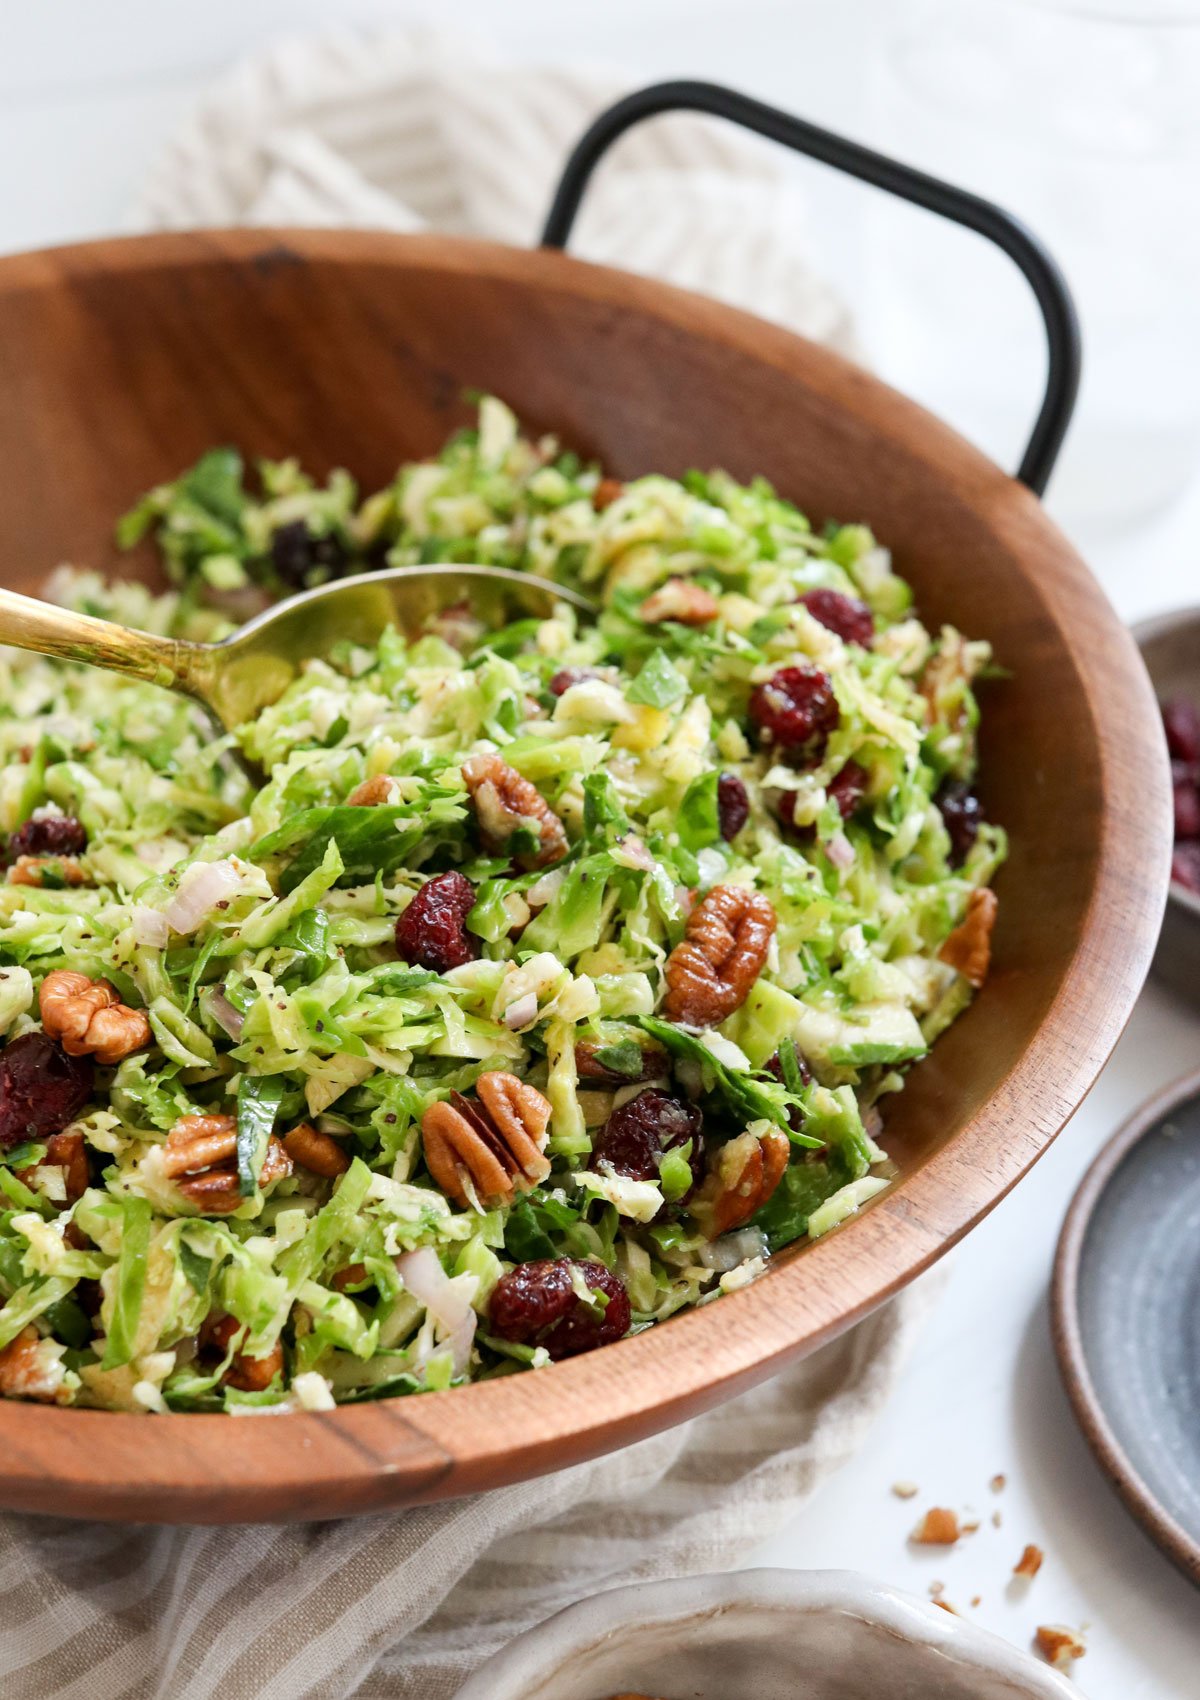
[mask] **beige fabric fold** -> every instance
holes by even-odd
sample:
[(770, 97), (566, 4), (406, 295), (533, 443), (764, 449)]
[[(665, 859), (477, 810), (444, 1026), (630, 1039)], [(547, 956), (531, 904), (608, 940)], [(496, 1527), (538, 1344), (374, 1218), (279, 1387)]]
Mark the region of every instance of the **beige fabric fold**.
[[(588, 1465), (473, 1499), (348, 1523), (228, 1529), (114, 1527), (12, 1516), (0, 1520), (0, 1697), (13, 1700), (447, 1700), (491, 1651), (556, 1608), (621, 1581), (732, 1566), (792, 1517), (815, 1486), (859, 1449), (895, 1381), (932, 1290), (926, 1282), (779, 1379), (685, 1426)], [(408, 231), (430, 226), (518, 243), (534, 240), (559, 163), (592, 114), (623, 89), (620, 76), (511, 66), (453, 40), (412, 33), (290, 44), (239, 69), (215, 89), (155, 167), (129, 221), (138, 228), (221, 223), (352, 225)], [(628, 136), (589, 194), (578, 232), (577, 251), (747, 305), (843, 350), (854, 345), (847, 313), (803, 260), (804, 208), (774, 153), (704, 120), (677, 117)], [(275, 1420), (286, 1446), (286, 1419), (229, 1419), (232, 1448), (242, 1421)]]
[(912, 1290), (795, 1369), (691, 1423), (597, 1461), (487, 1495), (353, 1522), (223, 1529), (122, 1527), (12, 1516), (0, 1520), (0, 1692), (6, 1700), (441, 1700), (450, 1700), (469, 1673), (510, 1638), (562, 1606), (623, 1581), (731, 1567), (787, 1522), (824, 1476), (854, 1457), (878, 1416), (938, 1284), (937, 1276)]

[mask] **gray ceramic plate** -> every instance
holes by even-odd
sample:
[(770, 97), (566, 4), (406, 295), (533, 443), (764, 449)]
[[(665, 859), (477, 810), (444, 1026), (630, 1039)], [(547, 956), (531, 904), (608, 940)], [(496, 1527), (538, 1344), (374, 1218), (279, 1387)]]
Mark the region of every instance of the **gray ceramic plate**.
[(1059, 1241), (1052, 1302), (1056, 1349), (1068, 1394), (1087, 1438), (1121, 1497), (1158, 1543), (1191, 1579), (1200, 1584), (1200, 1075), (1196, 1073), (1166, 1089), (1139, 1110), (1100, 1153), (1075, 1196)]

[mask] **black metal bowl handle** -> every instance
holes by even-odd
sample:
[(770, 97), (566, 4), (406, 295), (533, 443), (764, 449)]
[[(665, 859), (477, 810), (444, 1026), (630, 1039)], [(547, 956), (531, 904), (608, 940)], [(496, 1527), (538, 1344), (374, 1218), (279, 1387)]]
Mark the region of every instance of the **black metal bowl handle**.
[(1047, 380), (1042, 404), (1016, 476), (1039, 496), (1044, 493), (1072, 414), (1079, 386), (1081, 351), (1078, 318), (1066, 280), (1046, 249), (1018, 220), (990, 202), (840, 136), (720, 85), (697, 81), (673, 81), (653, 85), (628, 95), (598, 116), (573, 149), (557, 187), (542, 233), (543, 246), (564, 248), (592, 172), (610, 145), (635, 124), (668, 111), (687, 110), (724, 118), (987, 237), (1013, 259), (1033, 288), (1045, 325), (1048, 353)]

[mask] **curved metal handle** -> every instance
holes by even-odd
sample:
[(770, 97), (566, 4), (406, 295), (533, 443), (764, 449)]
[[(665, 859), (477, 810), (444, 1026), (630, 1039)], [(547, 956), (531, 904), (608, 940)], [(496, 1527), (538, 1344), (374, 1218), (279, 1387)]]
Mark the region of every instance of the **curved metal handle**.
[(133, 630), (107, 620), (79, 613), (0, 587), (0, 643), (67, 661), (102, 667), (144, 681), (172, 688), (191, 689), (190, 671), (201, 646)]
[(601, 114), (578, 141), (563, 171), (542, 233), (542, 245), (564, 248), (591, 174), (610, 145), (636, 123), (673, 110), (690, 110), (726, 119), (985, 236), (1012, 258), (1033, 288), (1045, 325), (1048, 353), (1047, 381), (1041, 407), (1016, 475), (1037, 495), (1043, 495), (1074, 409), (1080, 379), (1081, 353), (1079, 324), (1071, 293), (1055, 261), (1023, 224), (992, 203), (838, 135), (717, 84), (695, 81), (676, 81), (653, 85), (629, 95)]

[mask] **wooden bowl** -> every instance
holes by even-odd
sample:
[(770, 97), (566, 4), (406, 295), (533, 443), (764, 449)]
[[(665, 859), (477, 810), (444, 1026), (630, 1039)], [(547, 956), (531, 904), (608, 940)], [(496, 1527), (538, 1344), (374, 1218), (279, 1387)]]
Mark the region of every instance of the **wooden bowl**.
[(28, 591), (61, 559), (128, 572), (110, 542), (113, 519), (144, 489), (223, 441), (256, 455), (296, 454), (319, 473), (344, 464), (368, 486), (384, 482), (403, 458), (430, 454), (470, 412), (466, 389), (494, 390), (536, 429), (551, 429), (622, 477), (721, 465), (740, 478), (763, 473), (814, 519), (866, 520), (892, 548), (931, 627), (947, 620), (990, 640), (1013, 677), (988, 689), (981, 755), (985, 806), (1012, 834), (1012, 855), (1001, 876), (995, 967), (984, 993), (889, 1105), (887, 1143), (900, 1168), (897, 1184), (839, 1232), (787, 1255), (755, 1286), (620, 1344), (550, 1369), (444, 1393), (261, 1421), (195, 1414), (156, 1417), (0, 1405), (0, 1504), (43, 1512), (176, 1522), (324, 1518), (492, 1488), (617, 1448), (730, 1397), (837, 1335), (929, 1265), (1000, 1199), (1052, 1140), (1087, 1092), (1127, 1018), (1148, 964), (1167, 891), (1170, 831), (1167, 772), (1155, 703), (1134, 646), (1085, 568), (1030, 494), (930, 415), (843, 360), (793, 335), (705, 299), (566, 257), (431, 237), (237, 231), (113, 241), (0, 260), (0, 462), (6, 470), (0, 577)]

